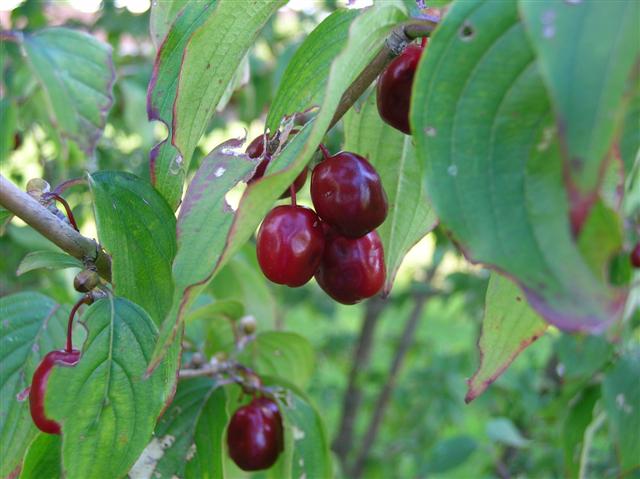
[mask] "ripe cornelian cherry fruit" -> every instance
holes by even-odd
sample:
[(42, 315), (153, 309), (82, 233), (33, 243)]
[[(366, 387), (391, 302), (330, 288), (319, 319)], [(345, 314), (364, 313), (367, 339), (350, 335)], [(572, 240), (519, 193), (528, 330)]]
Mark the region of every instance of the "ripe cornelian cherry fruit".
[(630, 254), (630, 261), (633, 267), (638, 268), (640, 268), (640, 242), (638, 242)]
[(283, 429), (281, 417), (277, 404), (272, 400), (263, 397), (254, 399), (248, 404), (238, 409), (232, 417), (227, 430), (227, 442), (229, 454), (238, 467), (246, 471), (253, 471), (267, 469), (274, 464), (283, 448)]
[(60, 434), (61, 431), (59, 423), (47, 417), (44, 408), (46, 388), (49, 376), (54, 366), (57, 365), (69, 367), (75, 366), (78, 362), (80, 357), (80, 351), (76, 350), (55, 350), (48, 353), (43, 359), (34, 373), (29, 394), (30, 408), (31, 415), (35, 424), (41, 431), (51, 434)]
[[(264, 147), (265, 137), (262, 135), (257, 137), (250, 143), (246, 149), (246, 154), (251, 158), (256, 159), (261, 157), (264, 152)], [(271, 156), (267, 154), (259, 163), (253, 176), (248, 181), (248, 185), (263, 177), (271, 160)], [(303, 187), (306, 181), (308, 172), (308, 168), (306, 166), (301, 173), (296, 178), (293, 183), (294, 190), (297, 192)], [(280, 198), (286, 198), (290, 196), (290, 188), (287, 188)]]
[(283, 205), (275, 208), (266, 216), (259, 230), (257, 237), (257, 256), (260, 267), (267, 278), (273, 282), (293, 287), (301, 286), (309, 281), (315, 273), (321, 260), (325, 242), (323, 230), (320, 219), (311, 209), (293, 205)]
[(340, 152), (331, 156), (323, 149), (325, 159), (313, 169), (311, 181), (311, 195), (314, 207), (319, 217), (340, 234), (352, 238), (362, 237), (384, 222), (388, 211), (387, 198), (380, 177), (374, 167), (363, 157), (351, 152)]
[(409, 113), (411, 100), (411, 93), (416, 69), (424, 49), (423, 45), (411, 44), (396, 58), (390, 63), (380, 76), (377, 83), (377, 105), (380, 116), (388, 124), (406, 134), (410, 135)]
[(372, 297), (380, 291), (384, 283), (386, 275), (383, 246), (377, 231), (372, 231), (363, 237), (355, 239), (345, 237), (332, 232), (327, 233), (325, 249), (319, 269), (315, 277), (321, 288), (333, 299), (344, 304), (354, 304), (366, 298)]

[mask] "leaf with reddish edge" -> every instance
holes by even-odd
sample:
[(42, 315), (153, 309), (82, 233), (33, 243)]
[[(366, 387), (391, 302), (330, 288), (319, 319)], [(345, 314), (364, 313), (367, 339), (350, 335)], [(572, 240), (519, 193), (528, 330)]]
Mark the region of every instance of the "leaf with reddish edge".
[(518, 287), (511, 281), (496, 273), (492, 273), (486, 295), (484, 315), (481, 334), (478, 344), (480, 355), (480, 364), (477, 371), (468, 382), (468, 391), (465, 397), (465, 402), (469, 403), (481, 394), (505, 371), (521, 352), (546, 332), (547, 325), (540, 317), (527, 303), (524, 296)]
[(149, 34), (156, 48), (158, 50), (177, 17), (183, 9), (194, 3), (201, 3), (199, 2), (184, 2), (184, 0), (165, 0), (152, 3), (150, 11), (149, 26)]
[(637, 89), (638, 67), (640, 60), (640, 30), (636, 21), (640, 16), (640, 3), (635, 0), (618, 0), (614, 2), (560, 2), (553, 0), (524, 1), (520, 0), (518, 4), (523, 23), (536, 56), (539, 70), (550, 97), (559, 134), (566, 185), (570, 198), (570, 209), (573, 231), (578, 233), (598, 198), (598, 191), (606, 165), (611, 157), (613, 144), (619, 134), (625, 108), (631, 97), (630, 93)]
[(149, 369), (153, 369), (162, 356), (163, 350), (170, 345), (190, 304), (209, 281), (218, 267), (219, 262), (227, 240), (226, 235), (233, 221), (234, 213), (225, 200), (225, 194), (241, 181), (246, 180), (252, 175), (257, 164), (244, 153), (244, 139), (232, 139), (220, 145), (205, 157), (188, 187), (178, 218), (176, 228), (178, 250), (173, 264), (172, 273), (175, 285), (172, 307), (162, 324), (159, 340)]
[(184, 173), (188, 168), (194, 151), (209, 121), (247, 51), (254, 44), (258, 34), (272, 15), (286, 2), (282, 0), (262, 0), (258, 2), (240, 2), (236, 0), (218, 0), (212, 12), (199, 28), (191, 36), (185, 48), (179, 75), (177, 91), (173, 109), (171, 142), (179, 151), (183, 160), (183, 170), (179, 176), (184, 180)]
[(411, 138), (382, 121), (378, 112), (375, 89), (368, 97), (359, 110), (351, 109), (345, 117), (345, 141), (344, 150), (358, 153), (365, 157), (378, 171), (388, 199), (389, 211), (386, 220), (377, 230), (383, 243), (387, 274), (383, 292), (390, 293), (397, 272), (407, 252), (423, 237), (437, 225), (437, 218), (429, 202), (424, 182), (415, 180), (422, 177), (422, 164), (417, 160)]
[[(562, 157), (551, 104), (527, 37), (519, 18), (515, 1), (456, 2), (440, 25), (418, 67), (412, 95), (411, 118), (418, 157), (423, 161), (428, 193), (438, 217), (471, 262), (481, 262), (513, 279), (522, 288), (531, 306), (549, 322), (564, 330), (600, 333), (621, 317), (628, 292), (626, 288), (613, 287), (596, 275), (583, 256), (571, 232), (567, 194), (564, 183)], [(447, 62), (453, 56), (459, 61)], [(606, 232), (615, 237), (619, 232)]]
[[(218, 271), (249, 239), (283, 190), (289, 186), (307, 164), (316, 150), (327, 130), (343, 93), (378, 52), (392, 28), (407, 18), (404, 10), (394, 3), (389, 2), (366, 9), (352, 24), (347, 45), (333, 61), (322, 104), (316, 118), (304, 126), (271, 161), (264, 177), (248, 186), (243, 195), (235, 216), (229, 211), (226, 219), (214, 235), (224, 240), (213, 248), (204, 241), (195, 240), (209, 249), (201, 253), (208, 255), (207, 261), (198, 256), (199, 252), (180, 245), (174, 266), (175, 283), (184, 285), (191, 281), (191, 286), (177, 288), (172, 309), (162, 326), (158, 343), (149, 365), (148, 372), (153, 370), (174, 338), (174, 333), (183, 320), (187, 305)], [(234, 182), (232, 171), (226, 170), (223, 176), (225, 182), (231, 182), (216, 193), (215, 207), (218, 214), (225, 209), (224, 194), (242, 178), (244, 167), (234, 165), (242, 162), (243, 155), (236, 155), (235, 161), (227, 164), (240, 169)], [(186, 260), (190, 255), (196, 263), (197, 275), (192, 275), (183, 265), (177, 266), (181, 247)], [(178, 278), (178, 270), (183, 270), (186, 281)], [(187, 213), (198, 205), (190, 200), (191, 206), (187, 207)], [(178, 217), (178, 228), (188, 220)], [(210, 165), (208, 175), (215, 171)], [(204, 275), (205, 266), (210, 270)], [(185, 201), (189, 197), (190, 184)], [(201, 225), (202, 220), (193, 222)], [(211, 214), (211, 206), (207, 214)]]
[(184, 173), (178, 159), (179, 153), (170, 141), (172, 135), (173, 107), (176, 96), (179, 74), (182, 66), (183, 52), (192, 34), (207, 19), (214, 9), (213, 3), (207, 2), (188, 2), (180, 12), (160, 45), (155, 60), (152, 74), (147, 91), (147, 111), (149, 120), (158, 120), (164, 123), (169, 130), (168, 137), (152, 149), (150, 156), (150, 175), (151, 181), (165, 198), (172, 208), (176, 209), (180, 201), (184, 179)]

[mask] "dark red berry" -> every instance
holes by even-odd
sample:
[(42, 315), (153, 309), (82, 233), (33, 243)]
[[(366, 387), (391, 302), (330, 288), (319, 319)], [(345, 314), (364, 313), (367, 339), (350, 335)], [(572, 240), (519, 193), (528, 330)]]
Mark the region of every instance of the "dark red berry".
[(320, 219), (311, 209), (299, 206), (283, 205), (275, 208), (266, 216), (259, 230), (257, 237), (257, 257), (261, 268), (266, 277), (276, 283), (296, 287), (303, 285), (311, 279), (317, 270), (321, 260), (325, 242), (324, 235)]
[[(270, 414), (274, 416), (278, 424), (282, 425), (282, 420), (279, 408), (276, 402), (268, 398), (264, 397), (260, 397), (253, 400), (253, 403), (262, 409), (263, 413), (266, 415)], [(284, 436), (282, 426), (279, 429), (280, 435), (279, 433), (278, 441), (279, 451), (282, 451), (284, 448)]]
[(640, 242), (638, 242), (630, 254), (630, 261), (632, 265), (636, 268), (640, 268)]
[(74, 366), (78, 363), (80, 356), (80, 351), (76, 350), (69, 351), (65, 350), (55, 350), (48, 353), (43, 359), (34, 373), (29, 393), (30, 409), (31, 415), (35, 424), (41, 431), (51, 434), (60, 434), (61, 431), (60, 426), (57, 422), (47, 417), (44, 408), (46, 388), (49, 376), (54, 366), (57, 365), (69, 367)]
[(319, 269), (315, 276), (318, 283), (327, 294), (337, 301), (344, 304), (354, 304), (366, 298), (372, 297), (380, 291), (384, 283), (386, 275), (383, 246), (377, 231), (372, 231), (363, 237), (355, 239), (347, 238), (334, 233), (327, 234), (325, 249)]
[(423, 51), (423, 47), (416, 44), (411, 44), (396, 58), (391, 62), (379, 77), (377, 85), (377, 105), (380, 116), (388, 124), (406, 134), (411, 134), (409, 115), (412, 87), (417, 66)]
[[(258, 136), (249, 144), (246, 150), (246, 154), (251, 158), (256, 159), (261, 157), (264, 151), (264, 136)], [(252, 177), (248, 181), (248, 185), (263, 177), (271, 160), (271, 156), (267, 154), (259, 163)], [(296, 178), (293, 183), (295, 191), (298, 192), (304, 185), (306, 181), (308, 172), (308, 168), (306, 166), (301, 173)], [(281, 198), (286, 198), (290, 196), (290, 189), (288, 188), (281, 196)]]
[[(266, 405), (265, 401), (271, 401), (265, 398), (257, 398), (247, 405), (240, 408), (235, 412), (229, 424), (227, 432), (227, 443), (230, 456), (238, 467), (246, 471), (253, 471), (267, 469), (275, 463), (282, 449), (283, 429), (279, 411), (275, 415), (271, 405)], [(276, 411), (278, 406), (274, 403)]]
[(362, 237), (384, 222), (388, 209), (387, 198), (377, 171), (366, 159), (354, 153), (348, 152), (339, 152), (333, 156), (328, 157), (314, 168), (311, 181), (311, 195), (314, 206), (319, 217), (342, 235), (353, 238)]

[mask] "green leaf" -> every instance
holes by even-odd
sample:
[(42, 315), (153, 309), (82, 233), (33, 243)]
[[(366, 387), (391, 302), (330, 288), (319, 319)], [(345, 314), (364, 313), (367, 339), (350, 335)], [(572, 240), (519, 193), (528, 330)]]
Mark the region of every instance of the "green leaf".
[(214, 10), (190, 38), (183, 55), (178, 84), (174, 110), (172, 143), (177, 147), (183, 157), (183, 178), (197, 144), (236, 70), (249, 48), (253, 45), (258, 34), (268, 20), (285, 2), (284, 0), (266, 0), (254, 3), (240, 2), (233, 0), (217, 0)]
[(142, 377), (157, 337), (157, 330), (154, 323), (144, 310), (125, 299), (109, 297), (92, 304), (82, 317), (89, 331), (79, 364), (72, 368), (55, 368), (49, 378), (45, 407), (48, 415), (61, 423), (63, 440), (62, 451), (64, 468), (68, 478), (107, 477), (120, 477), (127, 473), (150, 440), (157, 419), (165, 405), (169, 395), (165, 386), (165, 372), (161, 368), (149, 378)]
[(164, 1), (154, 2), (151, 6), (149, 25), (150, 35), (156, 49), (160, 49), (161, 45), (167, 34), (178, 18), (180, 14), (184, 14), (184, 9), (190, 7), (195, 3), (201, 3), (189, 1), (185, 3), (183, 0), (162, 0)]
[(101, 245), (112, 255), (112, 280), (116, 293), (142, 306), (157, 324), (161, 323), (170, 308), (173, 289), (171, 266), (176, 251), (175, 224), (174, 214), (160, 194), (147, 182), (129, 173), (107, 172), (99, 172), (89, 176), (89, 182), (94, 198), (95, 217)]
[(12, 103), (8, 97), (0, 98), (0, 157), (5, 161), (14, 148), (14, 136), (17, 131), (17, 107)]
[(51, 479), (58, 479), (63, 477), (61, 459), (61, 445), (62, 441), (60, 435), (55, 435), (45, 434), (40, 432), (30, 445), (25, 457), (23, 466), (20, 475), (20, 479), (40, 479), (44, 478)]
[(547, 325), (540, 317), (527, 303), (520, 289), (509, 280), (495, 273), (492, 273), (486, 295), (485, 304), (485, 311), (480, 339), (478, 343), (480, 354), (480, 364), (476, 372), (468, 382), (468, 389), (465, 399), (467, 403), (473, 400), (481, 394), (502, 374), (522, 351), (541, 336), (546, 331)]
[(424, 473), (424, 475), (441, 473), (452, 470), (467, 461), (476, 450), (478, 445), (473, 438), (466, 436), (458, 436), (438, 441), (432, 449), (429, 455)]
[(614, 349), (605, 337), (586, 335), (562, 335), (558, 340), (556, 346), (556, 352), (559, 364), (563, 370), (563, 379), (567, 382), (575, 380), (586, 381), (602, 370), (610, 359)]
[(13, 217), (13, 213), (5, 209), (0, 207), (0, 236), (4, 235), (7, 226)]
[(360, 13), (358, 9), (338, 9), (326, 18), (313, 30), (296, 51), (286, 68), (275, 97), (269, 111), (266, 122), (266, 127), (272, 132), (278, 129), (283, 118), (298, 112), (302, 112), (314, 106), (319, 106), (322, 100), (328, 79), (331, 63), (346, 45), (351, 24)]
[(619, 359), (613, 368), (606, 374), (602, 386), (602, 395), (607, 416), (610, 425), (609, 429), (612, 441), (615, 445), (620, 466), (620, 475), (624, 475), (634, 469), (640, 468), (640, 436), (638, 432), (640, 428), (640, 380), (640, 357), (639, 350), (630, 351)]
[[(388, 3), (367, 10), (352, 24), (348, 44), (333, 62), (322, 105), (315, 120), (303, 127), (272, 161), (265, 177), (247, 187), (234, 217), (223, 197), (242, 177), (251, 171), (245, 155), (236, 151), (241, 143), (232, 139), (209, 154), (211, 160), (203, 162), (187, 192), (178, 222), (178, 236), (182, 242), (181, 228), (204, 230), (201, 236), (185, 235), (184, 246), (180, 244), (174, 267), (177, 295), (169, 317), (162, 327), (159, 341), (150, 364), (150, 370), (157, 364), (178, 330), (187, 306), (199, 291), (216, 273), (248, 240), (281, 192), (291, 183), (309, 161), (329, 126), (334, 113), (345, 90), (376, 54), (392, 28), (406, 17), (404, 12), (394, 4)], [(202, 212), (206, 208), (207, 220), (203, 225)], [(211, 187), (218, 173), (219, 180), (215, 188)], [(214, 237), (209, 238), (209, 230), (215, 231)], [(225, 162), (220, 167), (213, 161)], [(225, 155), (236, 158), (232, 162)]]
[(417, 160), (411, 138), (382, 121), (378, 113), (375, 92), (372, 92), (359, 110), (352, 108), (345, 117), (345, 141), (344, 150), (356, 152), (368, 159), (380, 175), (389, 202), (389, 212), (385, 221), (377, 230), (383, 242), (387, 274), (384, 291), (387, 295), (391, 290), (395, 276), (407, 252), (423, 237), (436, 226), (437, 220), (428, 200), (423, 182), (415, 180), (422, 177), (422, 166)]
[(578, 477), (581, 453), (584, 435), (586, 429), (593, 420), (593, 411), (596, 403), (600, 396), (600, 387), (592, 386), (581, 391), (580, 396), (577, 401), (572, 401), (570, 405), (562, 426), (562, 446), (563, 448), (566, 477)]
[(155, 429), (155, 437), (147, 447), (129, 474), (132, 479), (154, 477), (216, 478), (222, 478), (223, 435), (228, 419), (226, 408), (226, 395), (223, 388), (218, 388), (216, 382), (209, 378), (193, 378), (180, 381), (174, 399)]
[(66, 322), (68, 310), (43, 294), (31, 292), (24, 292), (0, 298), (0, 309), (2, 316), (0, 323), (0, 392), (0, 451), (3, 459), (0, 463), (0, 477), (6, 477), (21, 464), (24, 453), (37, 432), (31, 420), (28, 401), (17, 397), (29, 386), (33, 373), (46, 353), (52, 350), (64, 347), (66, 335)]
[[(149, 120), (160, 120), (168, 127), (168, 138), (157, 145), (152, 151), (150, 157), (150, 173), (152, 182), (175, 211), (180, 202), (184, 180), (184, 172), (180, 163), (179, 153), (171, 143), (172, 131), (173, 106), (176, 97), (178, 81), (184, 50), (192, 34), (208, 17), (214, 9), (213, 2), (189, 2), (185, 4), (181, 2), (158, 2), (162, 7), (153, 6), (152, 13), (161, 11), (173, 19), (177, 9), (184, 7), (171, 26), (159, 49), (154, 63), (154, 67), (148, 90), (147, 105)], [(152, 18), (151, 28), (163, 20)]]
[(314, 367), (315, 357), (313, 348), (307, 339), (295, 333), (272, 331), (257, 334), (255, 339), (246, 346), (240, 360), (243, 364), (248, 364), (259, 374), (283, 379), (302, 389), (307, 387), (312, 376)]
[(110, 46), (83, 32), (64, 28), (47, 28), (24, 36), (23, 47), (26, 58), (43, 91), (50, 120), (63, 135), (77, 143), (88, 155), (92, 154), (105, 126), (107, 115), (113, 103), (112, 87), (115, 81), (115, 73)]
[(479, 0), (472, 2), (456, 2), (440, 24), (418, 66), (412, 95), (411, 122), (419, 160), (423, 162), (428, 192), (437, 215), (470, 260), (486, 264), (514, 279), (523, 290), (530, 304), (549, 322), (564, 330), (600, 332), (621, 316), (627, 291), (612, 288), (595, 275), (581, 254), (571, 234), (568, 202), (563, 179), (562, 153), (547, 92), (523, 27), (519, 20), (515, 1)]
[(19, 276), (27, 272), (42, 268), (50, 269), (50, 270), (70, 268), (83, 268), (83, 265), (81, 261), (65, 253), (61, 253), (46, 251), (38, 251), (29, 253), (24, 257), (19, 266), (15, 274)]
[(222, 316), (234, 321), (240, 319), (244, 314), (244, 305), (240, 302), (232, 300), (216, 300), (214, 302), (190, 311), (186, 318), (186, 321), (195, 321), (215, 316)]
[(510, 419), (502, 417), (503, 418), (496, 418), (489, 421), (486, 426), (486, 432), (490, 439), (496, 442), (517, 448), (524, 448), (528, 446), (529, 440), (525, 439)]
[(620, 155), (623, 162), (626, 175), (630, 177), (632, 173), (634, 162), (640, 155), (640, 128), (637, 127), (640, 123), (640, 91), (633, 98), (624, 120), (622, 132), (620, 140)]
[(621, 0), (614, 2), (557, 2), (553, 0), (520, 1), (519, 6), (523, 21), (537, 59), (539, 70), (550, 96), (562, 146), (563, 161), (568, 174), (569, 188), (576, 188), (576, 194), (583, 198), (596, 194), (601, 177), (601, 164), (608, 159), (624, 111), (624, 105), (629, 100), (628, 91), (630, 87), (637, 88), (637, 63), (640, 59), (640, 30), (636, 21), (640, 16), (640, 3), (634, 0)]

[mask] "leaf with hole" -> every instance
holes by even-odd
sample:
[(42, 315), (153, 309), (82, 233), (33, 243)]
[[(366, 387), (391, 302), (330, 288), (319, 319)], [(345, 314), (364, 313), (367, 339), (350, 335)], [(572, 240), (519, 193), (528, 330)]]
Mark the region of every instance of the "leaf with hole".
[[(157, 337), (157, 329), (149, 315), (138, 306), (123, 298), (110, 297), (98, 301), (89, 307), (81, 318), (88, 330), (88, 337), (82, 349), (82, 356), (74, 368), (54, 368), (49, 379), (45, 404), (46, 414), (62, 425), (62, 453), (64, 470), (69, 478), (104, 477), (121, 477), (127, 473), (150, 440), (157, 419), (169, 398), (164, 365), (148, 378), (144, 378), (145, 369)], [(78, 398), (82, 399), (82, 407), (78, 407)]]
[(113, 103), (112, 89), (115, 79), (115, 73), (110, 46), (83, 32), (64, 28), (48, 28), (24, 35), (23, 46), (27, 61), (43, 92), (50, 121), (64, 136), (74, 141), (89, 155), (93, 153), (105, 126), (107, 115)]
[(422, 177), (422, 166), (417, 160), (411, 137), (404, 134), (382, 121), (377, 110), (375, 90), (368, 97), (359, 110), (353, 107), (345, 117), (345, 151), (353, 151), (367, 158), (379, 173), (388, 199), (389, 211), (386, 220), (377, 230), (383, 242), (387, 274), (384, 291), (387, 295), (391, 290), (395, 276), (407, 252), (423, 237), (437, 225), (437, 219), (431, 207), (422, 181), (415, 180)]
[[(549, 322), (565, 330), (601, 332), (621, 316), (627, 294), (626, 290), (611, 287), (593, 272), (571, 235), (569, 208), (563, 177), (562, 154), (551, 103), (533, 51), (519, 18), (515, 1), (488, 0), (455, 3), (440, 24), (418, 66), (412, 96), (411, 119), (418, 158), (423, 164), (428, 192), (437, 215), (469, 260), (486, 264), (514, 279), (522, 289), (533, 308)], [(608, 231), (614, 238), (620, 232)], [(456, 62), (444, 61), (455, 57)]]
[(37, 432), (30, 415), (28, 398), (19, 398), (22, 392), (30, 385), (33, 374), (43, 357), (51, 350), (64, 348), (65, 343), (68, 308), (61, 306), (47, 296), (33, 292), (23, 292), (0, 298), (0, 309), (2, 316), (0, 323), (0, 392), (0, 441), (3, 459), (0, 463), (0, 477), (6, 477), (21, 464), (24, 454)]

